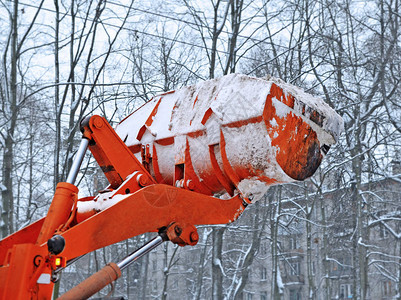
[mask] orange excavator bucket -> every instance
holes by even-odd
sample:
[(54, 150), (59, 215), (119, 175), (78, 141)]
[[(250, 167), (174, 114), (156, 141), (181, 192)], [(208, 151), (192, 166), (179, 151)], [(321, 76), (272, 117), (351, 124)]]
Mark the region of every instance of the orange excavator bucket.
[(178, 186), (210, 195), (241, 192), (245, 197), (252, 196), (255, 201), (264, 193), (269, 185), (305, 179), (313, 175), (325, 154), (336, 141), (343, 125), (341, 118), (323, 101), (304, 92), (300, 89), (274, 78), (267, 80), (236, 74), (233, 74), (157, 96), (134, 112), (117, 126), (116, 132), (138, 159), (142, 161), (157, 182)]

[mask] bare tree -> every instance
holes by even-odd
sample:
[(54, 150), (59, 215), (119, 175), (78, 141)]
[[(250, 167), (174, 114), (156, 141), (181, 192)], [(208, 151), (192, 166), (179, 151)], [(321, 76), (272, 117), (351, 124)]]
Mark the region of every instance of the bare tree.
[(13, 181), (14, 165), (14, 154), (15, 138), (17, 122), (21, 109), (25, 101), (21, 88), (18, 87), (19, 79), (19, 62), (23, 53), (23, 47), (34, 26), (44, 1), (41, 1), (27, 28), (20, 29), (19, 22), (19, 1), (17, 0), (12, 2), (10, 6), (6, 3), (2, 3), (3, 9), (8, 13), (9, 19), (9, 32), (2, 56), (2, 70), (3, 80), (1, 84), (2, 107), (3, 121), (1, 133), (3, 147), (2, 168), (2, 217), (1, 232), (3, 237), (13, 232), (14, 228), (13, 209), (14, 211), (14, 195), (13, 191), (14, 187)]

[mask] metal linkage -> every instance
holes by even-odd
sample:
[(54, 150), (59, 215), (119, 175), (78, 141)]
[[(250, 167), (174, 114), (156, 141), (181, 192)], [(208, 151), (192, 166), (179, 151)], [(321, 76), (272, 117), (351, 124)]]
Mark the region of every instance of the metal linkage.
[(81, 165), (85, 154), (89, 144), (89, 140), (86, 138), (82, 138), (80, 145), (75, 157), (66, 181), (67, 183), (74, 184), (79, 171)]

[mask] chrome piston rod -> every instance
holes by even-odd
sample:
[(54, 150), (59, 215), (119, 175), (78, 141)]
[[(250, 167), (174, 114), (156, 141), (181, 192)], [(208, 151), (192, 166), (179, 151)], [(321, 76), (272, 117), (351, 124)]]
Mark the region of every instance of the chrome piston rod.
[(69, 173), (66, 182), (69, 183), (74, 184), (77, 176), (84, 157), (87, 149), (88, 148), (89, 140), (85, 138), (82, 138), (80, 145), (74, 159)]
[(131, 264), (136, 260), (148, 253), (158, 246), (162, 244), (165, 240), (161, 235), (158, 235), (158, 236), (148, 242), (143, 246), (132, 253), (126, 257), (116, 265), (122, 270), (129, 266)]

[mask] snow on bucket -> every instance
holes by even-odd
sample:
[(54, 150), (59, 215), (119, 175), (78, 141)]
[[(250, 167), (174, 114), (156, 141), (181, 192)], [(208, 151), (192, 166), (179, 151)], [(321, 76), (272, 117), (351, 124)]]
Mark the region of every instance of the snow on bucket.
[(263, 79), (237, 74), (231, 74), (226, 76), (156, 96), (125, 119), (117, 126), (116, 132), (148, 170), (158, 183), (164, 183), (210, 195), (218, 195), (227, 194), (231, 196), (238, 192), (251, 201), (259, 200), (270, 185), (305, 179), (313, 175), (320, 164), (323, 157), (336, 141), (343, 128), (343, 119), (323, 101), (306, 93), (300, 89), (275, 78)]

